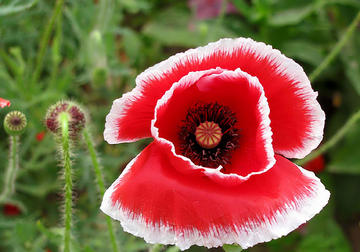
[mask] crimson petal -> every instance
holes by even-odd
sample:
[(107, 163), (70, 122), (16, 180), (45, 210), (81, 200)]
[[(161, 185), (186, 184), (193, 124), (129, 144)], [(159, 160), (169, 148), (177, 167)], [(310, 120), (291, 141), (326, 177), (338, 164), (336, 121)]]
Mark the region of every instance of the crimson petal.
[[(232, 181), (231, 186), (237, 180), (241, 182), (248, 179), (253, 175), (265, 172), (273, 166), (275, 162), (272, 144), (268, 104), (262, 87), (257, 78), (251, 76), (238, 69), (230, 71), (218, 68), (209, 70), (190, 73), (172, 86), (157, 103), (155, 110), (155, 117), (152, 123), (152, 133), (154, 138), (161, 143), (170, 147), (174, 155), (191, 163), (189, 167), (194, 168), (188, 172), (183, 166), (176, 166), (180, 171), (193, 173), (193, 169), (202, 169), (212, 176), (211, 177), (217, 180), (216, 174), (222, 177), (227, 177)], [(189, 108), (198, 103), (212, 103), (215, 102), (227, 107), (234, 112), (238, 121), (235, 125), (240, 130), (239, 135), (238, 146), (231, 154), (231, 163), (217, 169), (196, 166), (187, 158), (183, 156), (180, 150), (179, 135), (179, 127), (183, 122)]]
[(10, 106), (11, 105), (10, 101), (7, 100), (0, 97), (0, 108), (5, 108), (3, 107)]
[(216, 247), (225, 244), (237, 243), (244, 249), (259, 243), (280, 237), (287, 234), (317, 214), (326, 204), (329, 198), (329, 193), (314, 174), (295, 165), (281, 156), (276, 156), (277, 161), (273, 168), (267, 172), (256, 176), (234, 187), (225, 187), (213, 181), (206, 176), (189, 176), (178, 172), (175, 166), (188, 164), (180, 159), (175, 160), (174, 156), (163, 150), (163, 146), (153, 142), (134, 159), (130, 162), (122, 174), (111, 186), (106, 192), (101, 207), (102, 211), (113, 218), (119, 220), (125, 231), (144, 238), (149, 243), (175, 244), (183, 250), (195, 245), (210, 247)]
[(273, 133), (273, 144), (275, 152), (290, 158), (303, 158), (322, 141), (325, 115), (316, 99), (318, 94), (312, 90), (309, 80), (301, 67), (297, 63), (283, 55), (277, 50), (263, 43), (256, 42), (250, 39), (239, 38), (237, 39), (223, 39), (203, 47), (189, 50), (184, 53), (180, 53), (148, 69), (138, 76), (136, 80), (137, 86), (132, 92), (126, 94), (121, 98), (115, 101), (107, 119), (104, 135), (106, 140), (110, 143), (116, 143), (133, 141), (145, 137), (150, 137), (150, 123), (154, 115), (154, 109), (157, 101), (172, 85), (190, 72), (199, 71), (220, 67), (224, 69), (233, 70), (239, 68), (243, 71), (257, 77), (264, 88), (271, 112), (270, 116)]

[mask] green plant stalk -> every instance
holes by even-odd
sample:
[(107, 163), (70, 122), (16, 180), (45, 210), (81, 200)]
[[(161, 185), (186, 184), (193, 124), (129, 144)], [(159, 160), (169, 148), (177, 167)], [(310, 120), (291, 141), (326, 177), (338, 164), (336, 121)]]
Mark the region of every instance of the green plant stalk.
[(70, 150), (69, 127), (69, 115), (66, 113), (61, 113), (59, 116), (61, 126), (62, 136), (61, 134), (62, 159), (64, 168), (65, 186), (65, 215), (64, 244), (64, 252), (70, 252), (71, 233), (72, 219), (72, 188), (71, 167)]
[(99, 29), (100, 31), (104, 31), (106, 28), (110, 18), (112, 16), (113, 6), (113, 0), (101, 0), (103, 1), (99, 1), (99, 14), (97, 18), (97, 23), (96, 21), (95, 29)]
[(316, 150), (303, 159), (295, 162), (296, 164), (301, 165), (302, 165), (311, 160), (324, 153), (333, 146), (338, 143), (338, 141), (342, 139), (346, 134), (354, 125), (360, 118), (360, 110), (353, 114), (348, 121), (335, 133), (337, 134), (333, 135), (331, 139), (321, 146)]
[(37, 54), (35, 67), (31, 82), (34, 85), (38, 80), (40, 76), (43, 66), (44, 58), (46, 49), (49, 42), (50, 36), (58, 16), (61, 14), (63, 5), (64, 4), (64, 0), (57, 0), (52, 14), (48, 23), (43, 33), (40, 41), (38, 53)]
[[(101, 169), (100, 163), (98, 159), (93, 141), (89, 131), (86, 127), (83, 131), (84, 140), (85, 140), (88, 150), (90, 154), (98, 186), (101, 196), (103, 196), (105, 192), (105, 188), (104, 181)], [(112, 246), (114, 252), (118, 252), (119, 250), (116, 240), (115, 233), (112, 221), (110, 217), (106, 215), (105, 217)]]
[(19, 164), (18, 150), (19, 140), (19, 136), (10, 136), (10, 148), (9, 163), (4, 180), (4, 188), (0, 196), (0, 202), (3, 202), (15, 192), (15, 187), (16, 175), (18, 170)]
[(52, 67), (50, 77), (50, 84), (52, 88), (57, 86), (56, 85), (56, 81), (59, 70), (59, 65), (62, 59), (60, 50), (62, 41), (62, 15), (58, 15), (58, 20), (57, 18), (56, 25), (55, 34), (52, 46)]
[(360, 22), (360, 11), (359, 11), (354, 19), (348, 27), (346, 31), (342, 37), (331, 51), (322, 62), (309, 76), (310, 81), (312, 82), (320, 75), (323, 70), (327, 68), (330, 63), (332, 62), (339, 53), (343, 47), (348, 41), (354, 32), (358, 23)]

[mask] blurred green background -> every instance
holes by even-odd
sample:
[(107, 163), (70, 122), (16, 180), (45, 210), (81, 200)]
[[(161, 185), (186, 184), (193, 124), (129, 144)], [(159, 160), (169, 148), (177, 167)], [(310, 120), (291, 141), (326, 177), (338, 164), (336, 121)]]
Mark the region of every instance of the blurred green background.
[[(12, 200), (0, 206), (0, 251), (58, 251), (62, 242), (61, 234), (62, 216), (62, 181), (59, 177), (61, 171), (56, 158), (57, 150), (53, 137), (47, 132), (42, 140), (38, 134), (45, 131), (43, 119), (49, 106), (60, 99), (73, 99), (84, 105), (89, 112), (92, 122), (92, 130), (102, 161), (107, 186), (114, 181), (128, 162), (147, 144), (148, 140), (135, 143), (111, 146), (104, 142), (102, 134), (106, 115), (110, 109), (112, 101), (135, 86), (135, 77), (148, 67), (178, 52), (226, 37), (248, 37), (270, 44), (298, 62), (309, 75), (315, 70), (344, 35), (347, 28), (360, 10), (360, 0), (304, 0), (300, 1), (284, 0), (191, 0), (187, 1), (153, 0), (79, 0), (75, 1), (17, 0), (0, 0), (0, 97), (12, 100), (11, 108), (0, 109), (0, 122), (10, 110), (18, 109), (26, 113), (29, 123), (20, 148), (20, 169), (16, 183), (16, 192)], [(330, 202), (322, 212), (307, 224), (283, 238), (255, 246), (245, 251), (360, 251), (360, 126), (357, 122), (347, 133), (344, 138), (324, 154), (325, 166), (318, 174), (332, 194)], [(333, 136), (352, 114), (360, 108), (360, 28), (357, 24), (354, 32), (340, 52), (312, 83), (315, 90), (319, 91), (319, 100), (327, 116), (324, 143)], [(75, 194), (73, 239), (75, 251), (111, 251), (104, 216), (99, 210), (100, 203), (90, 158), (80, 142), (75, 150), (74, 167)], [(143, 240), (123, 232), (119, 224), (115, 222), (122, 251), (128, 252), (147, 251), (150, 247)], [(7, 165), (8, 147), (7, 134), (0, 128), (0, 188), (2, 188), (4, 173)], [(188, 251), (208, 251), (204, 248), (194, 247)], [(223, 251), (220, 247), (209, 251)]]

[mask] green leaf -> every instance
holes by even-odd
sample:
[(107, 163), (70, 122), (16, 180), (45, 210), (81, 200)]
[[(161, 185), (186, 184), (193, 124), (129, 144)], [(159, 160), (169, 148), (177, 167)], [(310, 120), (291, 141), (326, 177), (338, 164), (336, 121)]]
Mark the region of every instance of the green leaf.
[[(34, 0), (30, 1), (27, 3), (22, 3), (23, 1), (20, 1), (16, 0), (5, 6), (0, 6), (0, 16), (3, 16), (12, 14), (23, 11), (30, 8), (35, 5), (38, 1), (39, 0)], [(18, 4), (19, 2), (21, 3), (23, 4)]]
[(345, 66), (345, 71), (346, 77), (350, 80), (350, 84), (351, 84), (358, 94), (360, 94), (360, 63), (359, 65), (360, 51), (359, 47), (360, 45), (360, 38), (357, 36), (355, 36), (349, 40), (347, 44), (343, 49), (340, 55), (341, 60)]
[(252, 16), (250, 15), (254, 15), (254, 11), (253, 10), (248, 3), (244, 0), (233, 0), (232, 2), (240, 13), (246, 17), (248, 18)]
[(238, 252), (242, 251), (242, 249), (239, 245), (231, 244), (233, 245), (225, 244), (227, 245), (223, 245), (223, 250), (226, 252)]
[(151, 22), (146, 25), (143, 31), (146, 35), (161, 43), (162, 45), (169, 46), (195, 47), (225, 37), (235, 37), (235, 35), (225, 27), (220, 24), (209, 21), (207, 22), (190, 23), (191, 18), (189, 12), (171, 8), (164, 11), (160, 14)]
[(140, 37), (139, 39), (139, 34), (138, 34), (134, 31), (130, 29), (124, 29), (123, 32), (123, 43), (125, 51), (127, 55), (131, 61), (132, 62), (136, 61), (141, 55), (142, 43)]
[(346, 135), (342, 144), (336, 148), (336, 152), (335, 152), (330, 156), (331, 160), (327, 167), (330, 172), (337, 173), (360, 174), (360, 150), (359, 146), (360, 132), (360, 121)]
[(291, 58), (297, 59), (315, 66), (319, 65), (322, 61), (324, 57), (323, 56), (321, 52), (322, 51), (321, 47), (309, 41), (301, 40), (293, 40), (295, 41), (290, 41), (283, 45), (282, 52), (287, 56)]
[(301, 241), (297, 247), (296, 252), (316, 252), (321, 251), (344, 252), (350, 252), (351, 250), (350, 246), (343, 233), (341, 229), (335, 221), (330, 210), (328, 206), (318, 215), (304, 227), (306, 232), (305, 236)]
[(275, 12), (268, 20), (269, 24), (275, 26), (294, 25), (299, 23), (308, 16), (315, 10), (315, 6), (312, 4), (301, 7), (287, 9)]

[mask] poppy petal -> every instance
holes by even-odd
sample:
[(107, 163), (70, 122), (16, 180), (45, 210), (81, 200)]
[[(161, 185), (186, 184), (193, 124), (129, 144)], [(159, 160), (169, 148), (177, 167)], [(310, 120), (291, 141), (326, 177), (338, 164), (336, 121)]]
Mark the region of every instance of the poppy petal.
[[(320, 211), (327, 203), (330, 194), (312, 172), (307, 171), (297, 166), (281, 156), (276, 155), (277, 162), (268, 172), (255, 176), (241, 184), (230, 188), (214, 182), (205, 176), (189, 176), (178, 172), (174, 165), (179, 165), (180, 160), (174, 161), (174, 156), (163, 151), (161, 145), (153, 142), (135, 158), (128, 165), (120, 176), (105, 193), (101, 207), (102, 211), (113, 218), (119, 220), (125, 231), (144, 238), (146, 242), (151, 243), (174, 244), (183, 250), (193, 245), (204, 246), (210, 248), (235, 243), (245, 249), (258, 243), (268, 241), (285, 235), (307, 221)], [(188, 165), (184, 161), (182, 165)]]
[(7, 100), (0, 97), (0, 108), (5, 108), (3, 107), (10, 106), (11, 105), (10, 101)]
[(223, 39), (208, 45), (177, 54), (149, 68), (136, 78), (137, 87), (131, 93), (124, 96), (115, 102), (108, 117), (109, 123), (107, 124), (105, 137), (108, 142), (115, 143), (137, 139), (150, 136), (150, 122), (153, 118), (154, 109), (157, 101), (172, 85), (190, 72), (199, 71), (220, 67), (224, 69), (233, 70), (239, 68), (243, 71), (257, 77), (264, 88), (271, 112), (270, 116), (273, 133), (273, 144), (275, 152), (290, 158), (302, 158), (318, 146), (322, 139), (325, 115), (316, 99), (318, 94), (313, 90), (307, 77), (300, 65), (285, 56), (279, 51), (264, 43), (256, 42), (251, 39), (240, 38), (236, 39)]
[[(235, 181), (237, 177), (240, 182), (249, 179), (252, 175), (263, 173), (272, 167), (275, 164), (274, 153), (271, 142), (272, 142), (269, 115), (269, 107), (262, 87), (257, 78), (251, 76), (239, 69), (232, 71), (217, 68), (209, 70), (190, 73), (172, 86), (158, 102), (155, 111), (155, 117), (152, 123), (152, 133), (154, 138), (158, 141), (170, 147), (173, 154), (178, 157), (191, 163), (188, 167), (204, 170), (213, 176), (217, 174), (221, 177), (230, 177)], [(227, 107), (234, 112), (238, 121), (234, 126), (239, 129), (239, 134), (238, 147), (231, 154), (231, 164), (227, 164), (217, 169), (198, 166), (194, 165), (191, 160), (183, 156), (180, 146), (179, 127), (183, 122), (190, 107), (195, 104), (216, 102), (219, 104)], [(178, 170), (185, 172), (194, 172), (188, 171), (179, 165)]]

